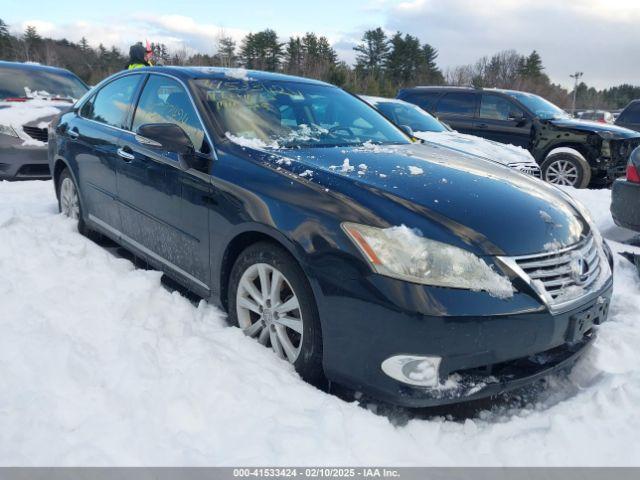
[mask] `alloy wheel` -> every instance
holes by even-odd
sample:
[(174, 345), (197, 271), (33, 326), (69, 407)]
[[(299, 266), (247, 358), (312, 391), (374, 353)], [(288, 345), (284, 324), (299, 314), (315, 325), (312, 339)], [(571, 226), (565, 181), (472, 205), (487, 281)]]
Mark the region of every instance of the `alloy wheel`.
[(74, 183), (71, 178), (65, 177), (62, 181), (60, 189), (60, 200), (61, 212), (66, 216), (73, 219), (79, 219), (80, 213), (79, 200), (77, 190)]
[(577, 186), (579, 175), (579, 171), (575, 164), (567, 160), (559, 159), (552, 162), (547, 168), (545, 174), (545, 179), (550, 183), (558, 185)]
[(239, 282), (236, 299), (237, 316), (239, 325), (246, 335), (257, 339), (261, 344), (271, 347), (279, 357), (285, 359), (291, 363), (296, 361), (302, 348), (304, 325), (298, 297), (283, 273), (271, 265), (264, 263), (258, 263), (249, 267), (243, 274)]

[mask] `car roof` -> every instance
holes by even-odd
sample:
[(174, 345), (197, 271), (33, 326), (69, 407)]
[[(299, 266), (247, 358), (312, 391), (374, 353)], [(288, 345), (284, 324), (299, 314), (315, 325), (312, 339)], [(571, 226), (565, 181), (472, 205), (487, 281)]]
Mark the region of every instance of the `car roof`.
[(204, 78), (223, 79), (237, 79), (247, 77), (250, 79), (261, 81), (285, 82), (293, 82), (320, 85), (329, 86), (334, 86), (328, 83), (313, 79), (257, 70), (253, 70), (238, 68), (231, 68), (204, 66), (163, 66), (161, 67), (146, 67), (135, 70), (138, 72), (154, 72), (171, 74), (184, 80), (189, 79), (200, 79)]
[(34, 71), (44, 71), (55, 72), (60, 74), (77, 76), (72, 72), (63, 68), (44, 65), (38, 63), (32, 62), (18, 62), (0, 61), (0, 68), (6, 68), (19, 70)]
[(481, 92), (489, 92), (509, 94), (518, 93), (529, 93), (516, 90), (509, 89), (493, 88), (489, 88), (466, 86), (417, 86), (415, 87), (405, 88), (401, 90), (408, 92), (413, 91), (433, 91), (437, 92), (456, 91)]

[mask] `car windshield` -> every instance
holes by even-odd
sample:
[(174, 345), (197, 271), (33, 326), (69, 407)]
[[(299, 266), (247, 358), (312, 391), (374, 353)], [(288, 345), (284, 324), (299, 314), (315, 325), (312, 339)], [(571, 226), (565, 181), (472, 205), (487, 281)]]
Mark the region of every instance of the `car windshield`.
[(536, 95), (523, 92), (506, 92), (511, 96), (527, 107), (536, 117), (543, 120), (547, 120), (565, 118), (570, 118), (569, 114), (552, 103)]
[(73, 75), (44, 70), (32, 69), (24, 69), (0, 67), (0, 100), (7, 98), (19, 98), (30, 97), (37, 94), (47, 96), (76, 100), (82, 97), (88, 90), (87, 86), (79, 79)]
[(200, 95), (221, 133), (237, 143), (243, 143), (252, 146), (273, 148), (346, 146), (359, 145), (369, 142), (377, 144), (397, 144), (410, 143), (408, 137), (370, 106), (336, 87), (295, 82), (274, 82), (237, 79), (199, 79), (194, 82)]
[(380, 101), (373, 104), (380, 112), (397, 125), (410, 127), (414, 132), (444, 132), (448, 129), (436, 119), (420, 108), (416, 106), (402, 102)]

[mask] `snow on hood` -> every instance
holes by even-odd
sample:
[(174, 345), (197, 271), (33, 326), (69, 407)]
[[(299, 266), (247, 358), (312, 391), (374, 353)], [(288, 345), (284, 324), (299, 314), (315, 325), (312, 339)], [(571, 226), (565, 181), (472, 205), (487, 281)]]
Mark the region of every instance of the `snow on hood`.
[[(303, 179), (337, 195), (353, 198), (384, 216), (390, 225), (404, 224), (412, 228), (417, 228), (432, 239), (463, 248), (479, 255), (523, 255), (543, 252), (545, 244), (554, 241), (567, 245), (575, 244), (588, 227), (571, 201), (550, 185), (529, 176), (520, 174), (502, 164), (471, 155), (462, 154), (454, 149), (428, 144), (386, 145), (367, 144), (349, 147), (311, 148), (268, 150), (255, 150), (245, 147), (258, 161), (275, 164), (275, 168), (296, 176), (304, 174)], [(540, 216), (541, 209), (549, 214), (553, 222), (552, 226)], [(367, 196), (357, 193), (367, 190)], [(410, 212), (420, 212), (417, 216)], [(382, 202), (387, 206), (381, 209)]]
[(505, 165), (520, 164), (531, 164), (537, 167), (537, 164), (529, 151), (517, 146), (508, 144), (504, 144), (492, 141), (479, 137), (460, 133), (455, 131), (447, 132), (427, 132), (414, 132), (414, 136), (430, 143), (435, 144), (485, 158)]
[(46, 144), (31, 137), (24, 131), (23, 126), (27, 125), (39, 128), (46, 128), (53, 117), (70, 108), (71, 104), (68, 101), (54, 98), (46, 92), (32, 92), (28, 89), (25, 89), (28, 100), (21, 102), (12, 102), (0, 101), (0, 125), (11, 126), (19, 136), (25, 146), (44, 146)]

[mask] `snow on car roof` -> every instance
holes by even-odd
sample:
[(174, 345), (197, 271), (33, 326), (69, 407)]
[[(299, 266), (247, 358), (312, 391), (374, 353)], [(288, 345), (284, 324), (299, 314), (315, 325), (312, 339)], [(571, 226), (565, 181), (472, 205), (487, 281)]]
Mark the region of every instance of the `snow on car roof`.
[(330, 86), (328, 83), (312, 79), (284, 74), (239, 68), (231, 68), (204, 66), (191, 66), (185, 67), (166, 66), (162, 67), (153, 67), (145, 68), (145, 70), (164, 72), (169, 73), (186, 76), (190, 78), (204, 78), (208, 77), (215, 78), (239, 78), (241, 79), (245, 77), (249, 79), (265, 81), (291, 81), (301, 83), (305, 83)]

